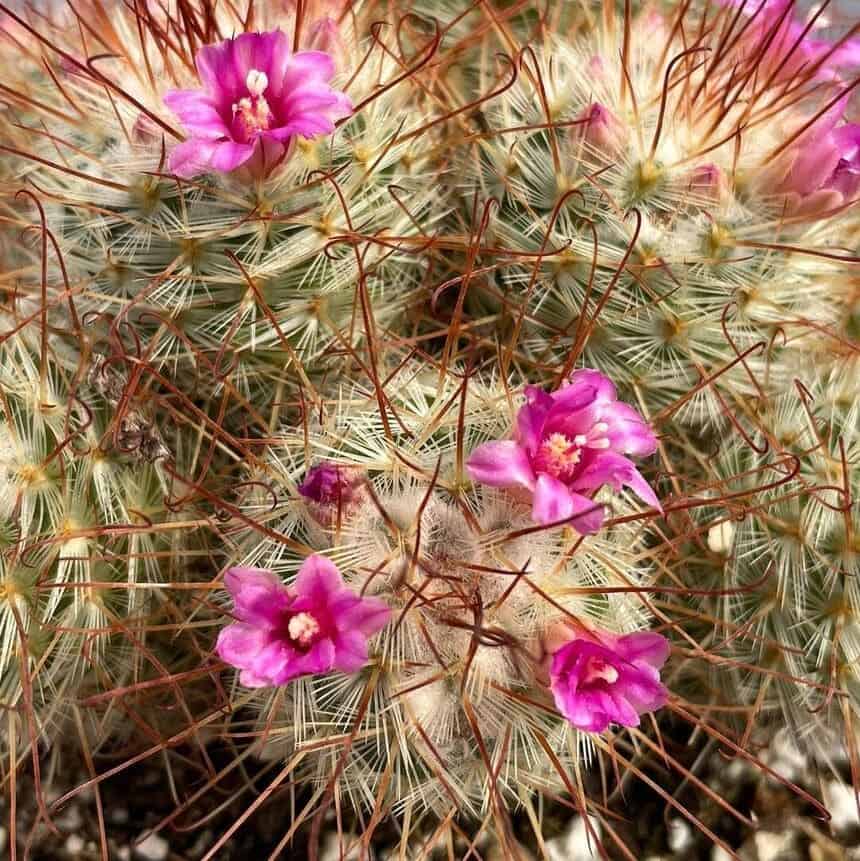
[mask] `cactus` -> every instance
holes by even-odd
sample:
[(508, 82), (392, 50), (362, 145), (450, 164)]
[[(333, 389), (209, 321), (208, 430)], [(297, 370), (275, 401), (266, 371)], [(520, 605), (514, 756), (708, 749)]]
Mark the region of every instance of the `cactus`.
[[(505, 367), (530, 367), (532, 377), (557, 379), (579, 362), (603, 369), (659, 427), (672, 496), (667, 505), (692, 517), (670, 516), (674, 539), (696, 556), (710, 528), (740, 520), (730, 561), (705, 578), (722, 596), (714, 613), (728, 624), (724, 658), (758, 666), (736, 684), (759, 718), (800, 723), (811, 740), (823, 726), (844, 737), (837, 711), (854, 696), (832, 696), (845, 688), (828, 668), (834, 649), (850, 664), (836, 624), (820, 625), (854, 567), (850, 537), (837, 538), (839, 528), (853, 535), (856, 416), (844, 407), (857, 352), (855, 256), (858, 226), (852, 143), (842, 152), (834, 141), (856, 137), (858, 128), (844, 118), (850, 86), (840, 73), (841, 47), (827, 48), (789, 27), (790, 15), (720, 6), (699, 11), (679, 7), (664, 17), (646, 8), (627, 25), (609, 6), (601, 28), (578, 36), (549, 31), (522, 56), (517, 80), (482, 110), (486, 127), (460, 157), (464, 208), (491, 199), (484, 235), (479, 237), (463, 318), (479, 320)], [(779, 555), (773, 581), (762, 593), (738, 594), (759, 581), (773, 552), (772, 523), (786, 505), (808, 524), (806, 548)], [(767, 491), (788, 448), (779, 440), (785, 429), (808, 444), (797, 483)], [(690, 588), (699, 589), (699, 562), (682, 558), (667, 563)], [(818, 445), (807, 411), (831, 410), (841, 397), (843, 419), (823, 418)], [(781, 653), (793, 681), (762, 670), (767, 650)], [(837, 502), (817, 490), (824, 486), (845, 488)], [(807, 166), (817, 158), (822, 175), (810, 180)], [(808, 710), (818, 695), (833, 708)], [(651, 542), (659, 554), (665, 534), (654, 534)]]
[[(563, 792), (567, 778), (607, 751), (604, 738), (577, 731), (553, 709), (547, 686), (534, 680), (546, 674), (545, 641), (571, 618), (583, 626), (622, 634), (648, 627), (651, 612), (639, 591), (654, 579), (638, 522), (621, 522), (594, 535), (582, 536), (572, 530), (537, 532), (525, 503), (506, 491), (474, 485), (463, 470), (463, 458), (481, 442), (508, 434), (517, 397), (499, 380), (436, 373), (413, 361), (395, 368), (386, 380), (383, 411), (372, 386), (341, 384), (325, 402), (322, 413), (298, 427), (285, 427), (244, 486), (243, 521), (230, 530), (235, 565), (267, 569), (290, 581), (306, 555), (319, 552), (334, 561), (353, 590), (385, 600), (394, 618), (375, 641), (370, 662), (360, 674), (298, 678), (286, 688), (264, 689), (251, 699), (241, 684), (233, 692), (237, 722), (246, 726), (248, 708), (258, 713), (252, 744), (259, 756), (286, 758), (292, 780), (306, 781), (348, 800), (355, 809), (369, 807), (419, 823), (431, 812), (445, 820), (454, 811), (482, 820), (523, 806), (535, 814), (535, 791)], [(300, 481), (324, 462), (339, 473), (339, 491), (317, 494)], [(610, 504), (621, 514), (631, 508), (618, 498)]]
[[(853, 755), (857, 685), (857, 260), (860, 127), (850, 122), (850, 46), (822, 47), (783, 4), (652, 7), (568, 5), (544, 12), (522, 4), (336, 3), (83, 3), (4, 12), (0, 201), (0, 315), (0, 686), (10, 714), (1, 752), (40, 770), (39, 750), (61, 754), (73, 729), (95, 784), (156, 752), (172, 774), (173, 748), (193, 741), (203, 786), (178, 794), (176, 817), (212, 790), (261, 791), (209, 850), (209, 859), (279, 787), (290, 786), (295, 813), (279, 849), (306, 823), (316, 843), (327, 811), (357, 831), (365, 854), (382, 819), (395, 822), (400, 857), (489, 840), (517, 858), (525, 820), (542, 852), (548, 804), (560, 798), (625, 853), (609, 806), (632, 775), (725, 849), (725, 841), (662, 785), (666, 772), (704, 792), (708, 787), (658, 736), (684, 726), (751, 761), (770, 730), (787, 726), (823, 760), (842, 744)], [(90, 752), (140, 751), (96, 776)], [(216, 770), (205, 747), (214, 734), (230, 759)], [(716, 803), (747, 826), (745, 814), (717, 796)]]
[[(118, 371), (103, 360), (85, 381), (66, 362), (67, 357), (52, 350), (41, 356), (26, 329), (0, 344), (0, 384), (3, 394), (0, 415), (0, 498), (2, 502), (2, 639), (0, 647), (3, 699), (16, 730), (4, 725), (4, 746), (50, 748), (70, 730), (80, 698), (121, 687), (148, 674), (148, 619), (160, 600), (148, 584), (164, 583), (181, 570), (183, 523), (168, 506), (168, 482), (162, 464), (172, 454), (147, 408), (132, 402), (118, 412)], [(98, 717), (87, 712), (85, 737), (96, 747), (118, 731), (116, 712)], [(13, 319), (4, 313), (4, 322), (12, 329)]]
[[(421, 301), (422, 264), (415, 252), (445, 207), (429, 171), (434, 138), (420, 132), (425, 109), (399, 64), (410, 61), (372, 41), (358, 11), (338, 25), (338, 82), (344, 82), (357, 109), (329, 138), (297, 141), (294, 154), (267, 180), (211, 172), (194, 180), (178, 181), (166, 163), (182, 128), (163, 100), (171, 86), (198, 86), (193, 54), (197, 45), (243, 27), (225, 6), (212, 18), (202, 5), (177, 43), (169, 37), (168, 22), (158, 13), (93, 3), (91, 11), (103, 28), (97, 41), (79, 33), (71, 6), (37, 21), (28, 37), (38, 49), (32, 57), (18, 49), (13, 104), (22, 121), (5, 129), (3, 142), (10, 198), (18, 191), (21, 171), (39, 191), (81, 313), (100, 312), (131, 322), (156, 365), (188, 370), (208, 359), (222, 370), (233, 362), (235, 385), (246, 397), (259, 385), (271, 395), (272, 380), (283, 367), (303, 363), (319, 375), (322, 354), (349, 352), (365, 334), (361, 303), (380, 329), (408, 315), (411, 305)], [(63, 283), (53, 257), (48, 272), (50, 284)], [(43, 134), (42, 123), (50, 123), (51, 135)]]

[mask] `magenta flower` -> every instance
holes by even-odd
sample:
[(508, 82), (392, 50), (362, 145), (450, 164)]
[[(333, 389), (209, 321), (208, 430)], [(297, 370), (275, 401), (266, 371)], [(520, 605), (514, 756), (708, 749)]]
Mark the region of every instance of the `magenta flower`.
[(639, 726), (641, 714), (659, 709), (665, 704), (668, 692), (660, 680), (659, 671), (668, 657), (669, 645), (666, 638), (654, 632), (640, 632), (617, 636), (601, 630), (568, 641), (553, 653), (550, 671), (550, 683), (557, 708), (577, 729), (599, 733), (612, 723), (630, 727)]
[(195, 57), (203, 90), (171, 90), (164, 98), (165, 103), (179, 117), (189, 134), (189, 139), (172, 149), (169, 159), (170, 170), (181, 177), (189, 178), (208, 170), (229, 172), (245, 164), (255, 175), (263, 176), (282, 161), (292, 140), (297, 136), (308, 138), (333, 132), (336, 121), (351, 114), (352, 105), (348, 96), (330, 87), (328, 83), (334, 73), (334, 62), (328, 54), (317, 51), (291, 52), (287, 35), (279, 30), (262, 33), (245, 33), (221, 43), (202, 47)]
[(850, 38), (835, 42), (810, 37), (805, 23), (796, 17), (794, 0), (722, 0), (728, 6), (743, 6), (743, 13), (752, 19), (741, 32), (740, 47), (756, 66), (758, 78), (763, 81), (772, 78), (774, 83), (789, 81), (800, 75), (812, 75), (820, 79), (838, 79), (840, 70), (860, 67), (860, 39)]
[(828, 111), (798, 142), (781, 162), (783, 174), (778, 190), (787, 195), (789, 212), (811, 214), (829, 211), (856, 200), (860, 194), (860, 124), (849, 123), (837, 124), (840, 118), (836, 111)]
[(570, 521), (579, 532), (586, 534), (596, 532), (602, 524), (603, 510), (588, 496), (607, 483), (618, 491), (624, 485), (630, 487), (645, 503), (662, 511), (656, 495), (632, 462), (623, 454), (650, 455), (656, 450), (656, 436), (635, 409), (616, 400), (616, 389), (607, 377), (595, 370), (585, 369), (574, 372), (566, 384), (554, 392), (546, 393), (535, 387), (526, 387), (527, 402), (518, 413), (515, 440), (493, 441), (477, 446), (467, 461), (467, 470), (474, 481), (497, 487), (522, 488), (532, 493), (532, 517), (538, 524), (549, 524)]
[(241, 567), (229, 569), (225, 576), (225, 585), (233, 596), (235, 621), (219, 633), (216, 650), (222, 660), (241, 670), (239, 682), (249, 687), (280, 685), (300, 676), (321, 674), (334, 670), (351, 673), (359, 671), (368, 661), (367, 639), (383, 628), (389, 619), (390, 611), (381, 599), (358, 596), (345, 584), (336, 566), (324, 557), (313, 555), (306, 559), (293, 586), (287, 587), (270, 571)]

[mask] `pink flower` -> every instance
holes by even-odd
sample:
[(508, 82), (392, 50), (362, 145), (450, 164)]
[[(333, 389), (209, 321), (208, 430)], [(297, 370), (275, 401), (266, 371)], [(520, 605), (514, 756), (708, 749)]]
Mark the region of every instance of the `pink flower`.
[(812, 127), (786, 155), (782, 162), (783, 177), (777, 189), (787, 196), (789, 212), (810, 214), (832, 210), (857, 199), (860, 194), (860, 124), (848, 123), (838, 125), (833, 112), (828, 112)]
[[(758, 78), (763, 82), (773, 76), (773, 83), (783, 82), (812, 73), (815, 78), (836, 80), (840, 70), (860, 67), (860, 40), (853, 38), (838, 43), (803, 35), (807, 25), (794, 16), (794, 0), (722, 0), (727, 6), (743, 6), (743, 14), (752, 19), (742, 33), (740, 47), (751, 63), (756, 65)], [(745, 22), (741, 21), (736, 27), (739, 33)]]
[(383, 628), (389, 619), (390, 611), (382, 600), (359, 596), (346, 586), (336, 566), (324, 557), (313, 555), (306, 559), (293, 586), (287, 587), (270, 571), (241, 567), (228, 570), (224, 582), (234, 599), (234, 615), (237, 620), (219, 633), (216, 650), (221, 659), (241, 670), (240, 682), (249, 687), (280, 685), (300, 676), (320, 674), (335, 670), (350, 674), (359, 670), (368, 662), (367, 639)]
[(595, 533), (602, 524), (603, 510), (588, 496), (607, 483), (617, 490), (627, 485), (647, 504), (662, 511), (654, 492), (630, 460), (622, 454), (651, 455), (656, 449), (656, 439), (652, 431), (635, 409), (616, 400), (616, 389), (607, 377), (595, 370), (584, 369), (575, 372), (561, 389), (548, 394), (533, 386), (526, 387), (527, 403), (518, 411), (516, 439), (485, 443), (474, 450), (466, 465), (472, 480), (498, 487), (524, 488), (532, 493), (532, 517), (539, 525), (570, 521), (580, 533)]
[(639, 632), (618, 636), (602, 631), (595, 631), (586, 636), (580, 636), (568, 641), (553, 653), (550, 671), (550, 682), (557, 709), (578, 729), (590, 732), (602, 732), (611, 723), (632, 727), (639, 725), (641, 714), (659, 709), (665, 704), (668, 692), (660, 680), (659, 671), (668, 657), (669, 645), (666, 638), (654, 632)]
[(279, 30), (262, 33), (245, 33), (216, 45), (203, 46), (197, 54), (196, 62), (203, 89), (169, 91), (164, 102), (179, 117), (189, 134), (189, 139), (175, 147), (170, 154), (169, 167), (178, 176), (189, 178), (208, 170), (229, 172), (245, 164), (255, 175), (262, 176), (282, 161), (293, 138), (298, 135), (307, 138), (333, 132), (335, 121), (351, 114), (352, 104), (345, 94), (331, 88), (327, 83), (334, 74), (334, 62), (328, 54), (316, 51), (291, 52), (287, 35)]

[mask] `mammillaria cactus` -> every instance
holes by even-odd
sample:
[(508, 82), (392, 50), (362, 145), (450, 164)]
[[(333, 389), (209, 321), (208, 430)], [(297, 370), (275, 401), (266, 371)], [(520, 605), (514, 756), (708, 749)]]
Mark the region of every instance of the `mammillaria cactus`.
[[(689, 799), (691, 791), (746, 829), (753, 817), (700, 769), (711, 748), (756, 765), (814, 806), (818, 803), (757, 758), (776, 728), (790, 727), (800, 745), (838, 771), (843, 752), (855, 774), (857, 709), (858, 279), (860, 132), (853, 93), (860, 41), (819, 39), (820, 10), (803, 19), (790, 3), (560, 4), (307, 0), (32, 3), (0, 19), (0, 254), (0, 702), (9, 713), (0, 735), (12, 774), (31, 768), (38, 808), (33, 835), (73, 796), (95, 791), (102, 857), (110, 857), (101, 789), (145, 760), (161, 762), (174, 807), (153, 829), (233, 817), (189, 853), (213, 860), (263, 804), (290, 810), (270, 857), (315, 851), (331, 826), (343, 851), (373, 857), (379, 831), (392, 857), (474, 856), (492, 841), (506, 859), (551, 854), (546, 831), (553, 809), (578, 815), (596, 854), (639, 857), (617, 815), (633, 782), (731, 855), (733, 840)], [(49, 804), (44, 787), (66, 756), (79, 756), (88, 778)]]
[[(524, 50), (517, 81), (483, 109), (485, 128), (462, 157), (461, 185), (469, 196), (491, 201), (479, 241), (463, 317), (496, 329), (489, 339), (508, 367), (517, 362), (534, 369), (533, 377), (557, 378), (583, 360), (604, 370), (654, 424), (663, 442), (661, 454), (674, 491), (668, 507), (695, 512), (709, 497), (714, 503), (691, 521), (678, 514), (668, 518), (675, 542), (701, 545), (713, 523), (743, 521), (721, 577), (707, 579), (711, 589), (726, 591), (717, 614), (728, 625), (725, 658), (753, 663), (741, 687), (757, 711), (751, 727), (764, 712), (803, 726), (810, 739), (823, 725), (844, 736), (836, 711), (853, 697), (837, 696), (832, 709), (809, 709), (809, 699), (843, 687), (827, 666), (842, 637), (834, 626), (808, 628), (822, 614), (809, 601), (842, 604), (840, 583), (853, 567), (850, 547), (831, 554), (831, 529), (854, 531), (856, 500), (854, 494), (856, 415), (835, 425), (810, 417), (832, 404), (831, 388), (857, 367), (857, 198), (860, 194), (860, 126), (853, 121), (849, 101), (859, 41), (848, 37), (836, 45), (816, 40), (787, 3), (679, 8), (665, 17), (647, 8), (630, 22), (606, 5), (604, 26), (572, 38), (546, 29), (540, 42)], [(798, 552), (782, 555), (773, 550), (782, 506), (805, 512)], [(763, 654), (783, 655), (792, 670), (776, 681)], [(786, 485), (799, 439), (807, 441), (797, 483)], [(770, 562), (776, 563), (775, 582), (747, 595)], [(690, 589), (699, 585), (681, 557), (670, 564)], [(824, 457), (827, 477), (807, 471)], [(766, 693), (775, 685), (786, 691), (779, 703)]]
[[(237, 551), (233, 563), (269, 570), (235, 567), (226, 574), (240, 624), (250, 619), (239, 603), (244, 581), (251, 600), (268, 609), (293, 606), (280, 577), (291, 578), (304, 554), (324, 554), (346, 580), (345, 600), (373, 602), (391, 614), (361, 666), (333, 662), (306, 667), (291, 656), (309, 631), (309, 643), (326, 627), (299, 614), (280, 624), (282, 646), (258, 644), (245, 624), (240, 644), (226, 628), (219, 655), (242, 670), (235, 693), (238, 720), (244, 723), (247, 704), (260, 710), (253, 748), (297, 762), (291, 780), (310, 781), (382, 813), (392, 810), (422, 823), (429, 810), (445, 819), (453, 810), (493, 820), (502, 835), (508, 808), (534, 808), (534, 792), (564, 788), (568, 772), (607, 748), (604, 737), (577, 734), (574, 728), (601, 733), (610, 724), (638, 727), (640, 714), (662, 707), (666, 697), (657, 672), (669, 653), (666, 637), (646, 631), (650, 612), (640, 593), (653, 577), (637, 538), (643, 530), (631, 519), (598, 530), (603, 509), (629, 511), (628, 504), (605, 489), (586, 505), (600, 514), (544, 529), (526, 497), (480, 484), (487, 477), (472, 466), (478, 451), (507, 444), (488, 441), (509, 436), (519, 396), (509, 387), (455, 373), (440, 375), (412, 361), (391, 372), (384, 390), (385, 418), (371, 386), (340, 386), (305, 427), (283, 429), (248, 482), (242, 530), (228, 530)], [(582, 371), (553, 396), (565, 399), (561, 422), (578, 424), (590, 417), (616, 418), (613, 440), (651, 433), (633, 409), (609, 399), (611, 383), (599, 373)], [(255, 686), (262, 662), (302, 678), (250, 700), (244, 686)], [(300, 602), (309, 565), (322, 566), (319, 555), (308, 555), (295, 582)], [(350, 625), (349, 609), (336, 625)], [(327, 676), (331, 666), (347, 672)], [(552, 703), (566, 703), (561, 716)], [(545, 394), (532, 390), (530, 403)]]
[[(425, 124), (424, 108), (401, 73), (405, 58), (371, 36), (359, 10), (339, 20), (340, 55), (294, 49), (276, 14), (271, 28), (224, 39), (245, 24), (237, 13), (201, 6), (182, 25), (168, 10), (94, 5), (102, 30), (95, 36), (74, 26), (82, 13), (68, 5), (33, 20), (9, 12), (34, 54), (18, 51), (10, 108), (18, 118), (4, 129), (6, 184), (10, 197), (18, 193), (20, 172), (39, 192), (80, 312), (100, 311), (134, 325), (156, 364), (202, 365), (233, 366), (237, 387), (244, 392), (269, 382), (283, 365), (304, 361), (309, 368), (327, 347), (345, 353), (365, 335), (361, 305), (379, 327), (406, 315), (422, 278), (422, 263), (413, 253), (446, 205), (426, 172), (433, 136), (414, 132)], [(314, 25), (333, 19), (305, 20), (307, 42), (314, 44)], [(53, 255), (47, 264), (51, 284), (61, 278)], [(404, 128), (404, 109), (414, 105), (414, 119)], [(52, 134), (42, 134), (42, 122), (52, 123)]]

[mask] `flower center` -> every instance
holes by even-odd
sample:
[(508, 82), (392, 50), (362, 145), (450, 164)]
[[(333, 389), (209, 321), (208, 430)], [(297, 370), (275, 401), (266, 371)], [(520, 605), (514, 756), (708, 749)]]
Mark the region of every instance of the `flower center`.
[(308, 612), (301, 612), (292, 617), (289, 621), (288, 626), (288, 631), (290, 638), (302, 646), (306, 647), (310, 645), (320, 631), (320, 626), (316, 618)]
[(581, 458), (581, 447), (576, 440), (571, 440), (563, 434), (557, 432), (552, 434), (542, 442), (539, 451), (540, 466), (551, 475), (557, 478), (571, 478), (575, 468)]
[(244, 140), (248, 140), (257, 134), (270, 128), (273, 120), (273, 115), (268, 103), (263, 94), (267, 88), (269, 82), (266, 73), (252, 68), (246, 76), (246, 87), (249, 94), (232, 105), (233, 117), (239, 133)]
[(545, 472), (561, 480), (571, 480), (581, 459), (583, 448), (606, 449), (610, 447), (610, 440), (604, 435), (608, 429), (608, 424), (604, 422), (596, 422), (586, 434), (576, 434), (572, 439), (563, 433), (557, 432), (552, 433), (543, 440), (538, 450), (535, 466), (539, 472)]
[(583, 682), (587, 684), (597, 681), (604, 681), (610, 685), (614, 684), (618, 679), (619, 675), (617, 669), (603, 659), (596, 657), (591, 657), (586, 664)]

